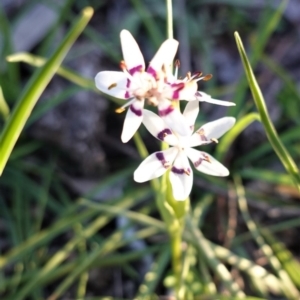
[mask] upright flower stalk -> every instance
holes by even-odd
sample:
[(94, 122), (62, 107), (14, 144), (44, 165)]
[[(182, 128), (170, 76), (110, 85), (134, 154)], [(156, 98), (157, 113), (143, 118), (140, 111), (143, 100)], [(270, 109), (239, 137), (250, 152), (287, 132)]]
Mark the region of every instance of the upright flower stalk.
[[(143, 182), (161, 177), (159, 184), (155, 184), (157, 206), (169, 232), (172, 252), (172, 262), (175, 279), (176, 300), (185, 298), (182, 282), (182, 235), (185, 224), (185, 217), (189, 210), (189, 197), (192, 191), (193, 181), (193, 169), (214, 176), (227, 176), (230, 171), (209, 154), (193, 148), (211, 143), (217, 143), (219, 138), (235, 124), (235, 118), (225, 117), (203, 125), (194, 132), (194, 127), (199, 111), (199, 102), (206, 102), (227, 106), (234, 105), (233, 103), (215, 99), (203, 92), (198, 90), (197, 82), (201, 80), (205, 81), (211, 79), (211, 75), (204, 75), (200, 72), (189, 73), (182, 79), (178, 77), (179, 62), (175, 60), (175, 73), (173, 74), (174, 60), (179, 43), (173, 39), (172, 12), (172, 0), (167, 0), (168, 39), (162, 44), (147, 67), (139, 47), (135, 40), (129, 31), (123, 29), (120, 34), (123, 59), (120, 63), (120, 71), (101, 71), (96, 75), (95, 84), (100, 91), (125, 101), (124, 105), (115, 111), (121, 113), (127, 108), (126, 115), (121, 136), (121, 140), (125, 143), (130, 140), (142, 124), (157, 140), (161, 141), (161, 150), (149, 155), (144, 160), (134, 172), (134, 181)], [(143, 107), (148, 104), (157, 107), (158, 115)], [(182, 114), (179, 103), (182, 99), (188, 101)]]

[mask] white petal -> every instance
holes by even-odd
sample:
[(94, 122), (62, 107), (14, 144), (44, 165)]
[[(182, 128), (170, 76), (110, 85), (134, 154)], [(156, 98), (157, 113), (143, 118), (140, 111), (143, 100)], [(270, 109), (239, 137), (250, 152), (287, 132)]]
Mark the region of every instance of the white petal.
[(196, 97), (198, 101), (202, 102), (206, 102), (218, 105), (227, 106), (235, 106), (236, 104), (232, 102), (220, 100), (212, 98), (211, 96), (201, 91), (199, 91), (196, 93)]
[(100, 91), (109, 95), (117, 98), (126, 99), (130, 97), (130, 96), (126, 91), (126, 87), (128, 83), (127, 78), (124, 72), (112, 71), (102, 71), (97, 74), (95, 78), (95, 82), (96, 86)]
[(221, 177), (230, 175), (228, 169), (210, 155), (204, 152), (196, 150), (197, 149), (187, 148), (185, 151), (190, 160), (194, 163), (193, 164), (197, 170), (206, 174), (214, 176), (221, 176)]
[(179, 135), (186, 136), (190, 135), (190, 130), (189, 126), (181, 112), (172, 105), (171, 101), (164, 99), (159, 102), (158, 107), (159, 115), (163, 120), (168, 127), (172, 129), (172, 131), (178, 133)]
[(183, 114), (192, 132), (194, 129), (194, 125), (198, 115), (199, 111), (199, 102), (197, 101), (189, 101), (186, 106), (184, 110)]
[(166, 150), (158, 152), (156, 152), (147, 157), (139, 166), (135, 171), (134, 174), (134, 180), (137, 182), (143, 182), (159, 177), (164, 174), (167, 170), (172, 164), (178, 152), (179, 151), (175, 148), (173, 147)]
[(121, 137), (122, 142), (125, 143), (129, 141), (138, 129), (143, 119), (143, 112), (144, 100), (136, 100), (128, 108), (124, 122), (123, 129)]
[(235, 123), (235, 118), (231, 117), (224, 117), (212, 122), (207, 123), (201, 127), (194, 133), (190, 139), (189, 147), (193, 147), (198, 146), (202, 144), (212, 143), (212, 139), (217, 139), (220, 137), (231, 128), (232, 128)]
[(170, 172), (170, 180), (172, 187), (173, 195), (175, 199), (175, 200), (182, 201), (186, 199), (189, 195), (191, 191), (193, 183), (193, 172), (186, 156), (184, 153), (179, 153), (175, 160), (172, 168)]
[(145, 67), (145, 64), (143, 56), (137, 43), (134, 38), (129, 31), (125, 30), (122, 30), (120, 34), (121, 43), (123, 55), (123, 58), (126, 64), (127, 69), (131, 74), (132, 75), (134, 74), (134, 70), (143, 69), (144, 71)]
[(173, 39), (169, 39), (165, 41), (164, 41), (151, 61), (148, 68), (147, 67), (147, 72), (154, 76), (155, 79), (157, 79), (159, 73), (161, 72), (163, 65), (168, 65), (172, 64), (173, 61), (178, 47), (179, 42)]
[(162, 141), (164, 141), (170, 145), (174, 145), (178, 144), (178, 140), (176, 136), (172, 133), (171, 129), (167, 127), (162, 118), (159, 117), (159, 116), (152, 112), (148, 110), (143, 110), (144, 117), (143, 119), (143, 123), (149, 132), (156, 138)]

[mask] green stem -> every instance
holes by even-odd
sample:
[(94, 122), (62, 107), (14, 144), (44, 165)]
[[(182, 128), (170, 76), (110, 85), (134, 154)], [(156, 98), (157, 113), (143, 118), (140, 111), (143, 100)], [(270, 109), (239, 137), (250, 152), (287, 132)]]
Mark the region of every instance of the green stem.
[(267, 136), (269, 141), (280, 160), (285, 168), (290, 174), (293, 178), (300, 192), (300, 175), (297, 166), (293, 160), (289, 153), (285, 147), (282, 143), (272, 122), (267, 109), (264, 98), (257, 82), (249, 61), (246, 54), (243, 44), (237, 31), (234, 33), (237, 45), (245, 71), (250, 88), (257, 108), (260, 115), (261, 122), (264, 127)]
[(172, 4), (172, 0), (166, 0), (167, 12), (167, 36), (169, 39), (173, 39), (173, 17)]

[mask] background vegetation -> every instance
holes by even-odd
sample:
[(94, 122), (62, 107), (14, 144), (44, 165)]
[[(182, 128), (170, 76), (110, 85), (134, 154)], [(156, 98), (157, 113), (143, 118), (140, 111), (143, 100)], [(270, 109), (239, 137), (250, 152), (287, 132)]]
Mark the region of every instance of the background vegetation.
[[(79, 30), (70, 36), (72, 24), (85, 6), (92, 6), (95, 11), (91, 20), (69, 51), (60, 68), (43, 93), (25, 125), (0, 179), (0, 299), (49, 299), (110, 299), (171, 299), (175, 280), (171, 265), (170, 243), (165, 224), (161, 220), (154, 200), (154, 193), (149, 184), (135, 184), (131, 175), (141, 159), (133, 141), (121, 144), (120, 135), (124, 116), (113, 112), (120, 102), (100, 94), (94, 86), (94, 77), (100, 70), (118, 70), (118, 63), (122, 59), (119, 37), (121, 29), (126, 28), (135, 36), (148, 62), (166, 36), (166, 6), (163, 0), (117, 0), (14, 1), (2, 0), (0, 6), (0, 84), (4, 95), (0, 94), (0, 129), (3, 135), (5, 122), (20, 100), (24, 99), (31, 83), (43, 80), (43, 58), (50, 59), (48, 65), (59, 67), (65, 36), (74, 39)], [(215, 178), (196, 173), (190, 208), (190, 216), (183, 234), (182, 257), (182, 288), (186, 299), (237, 299), (255, 297), (266, 299), (299, 299), (300, 288), (299, 243), (299, 192), (292, 178), (285, 170), (267, 138), (250, 91), (233, 33), (238, 31), (243, 40), (249, 59), (266, 102), (269, 113), (282, 141), (295, 161), (299, 166), (300, 56), (300, 5), (297, 0), (283, 1), (195, 0), (173, 0), (174, 36), (180, 43), (178, 57), (181, 62), (180, 74), (184, 75), (188, 70), (214, 74), (213, 79), (200, 85), (202, 90), (216, 98), (235, 102), (236, 106), (228, 109), (203, 103), (198, 124), (227, 115), (237, 117), (238, 125), (215, 146), (204, 148), (230, 168), (231, 176), (224, 179)], [(139, 131), (150, 153), (157, 150), (157, 146), (143, 128)], [(72, 46), (69, 39), (65, 46)]]

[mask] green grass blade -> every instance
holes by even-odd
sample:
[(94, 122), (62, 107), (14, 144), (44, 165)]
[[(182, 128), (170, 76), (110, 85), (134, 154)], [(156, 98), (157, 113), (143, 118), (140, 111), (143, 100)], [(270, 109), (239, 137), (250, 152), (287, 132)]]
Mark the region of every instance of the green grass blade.
[(255, 77), (243, 46), (243, 44), (238, 33), (235, 31), (235, 37), (237, 45), (243, 64), (248, 81), (255, 103), (257, 108), (268, 139), (277, 155), (280, 159), (283, 165), (287, 171), (293, 177), (296, 184), (300, 192), (300, 176), (299, 171), (295, 163), (283, 144), (282, 143), (274, 127), (269, 115), (264, 99)]
[(9, 114), (9, 108), (5, 100), (2, 89), (0, 86), (0, 114), (1, 114), (3, 119), (6, 120), (8, 118)]
[(26, 122), (30, 115), (32, 110), (40, 96), (45, 89), (49, 82), (56, 72), (70, 48), (80, 34), (84, 29), (91, 18), (93, 14), (93, 9), (89, 7), (84, 9), (81, 16), (76, 20), (73, 26), (59, 47), (48, 61), (41, 69), (37, 70), (22, 94), (18, 103), (7, 122), (0, 138), (0, 175), (1, 175), (8, 160), (12, 150)]
[(249, 113), (240, 119), (235, 125), (220, 141), (216, 150), (216, 158), (219, 160), (223, 160), (224, 156), (235, 139), (239, 134), (253, 122), (256, 121), (254, 120), (260, 121), (260, 116), (256, 113)]

